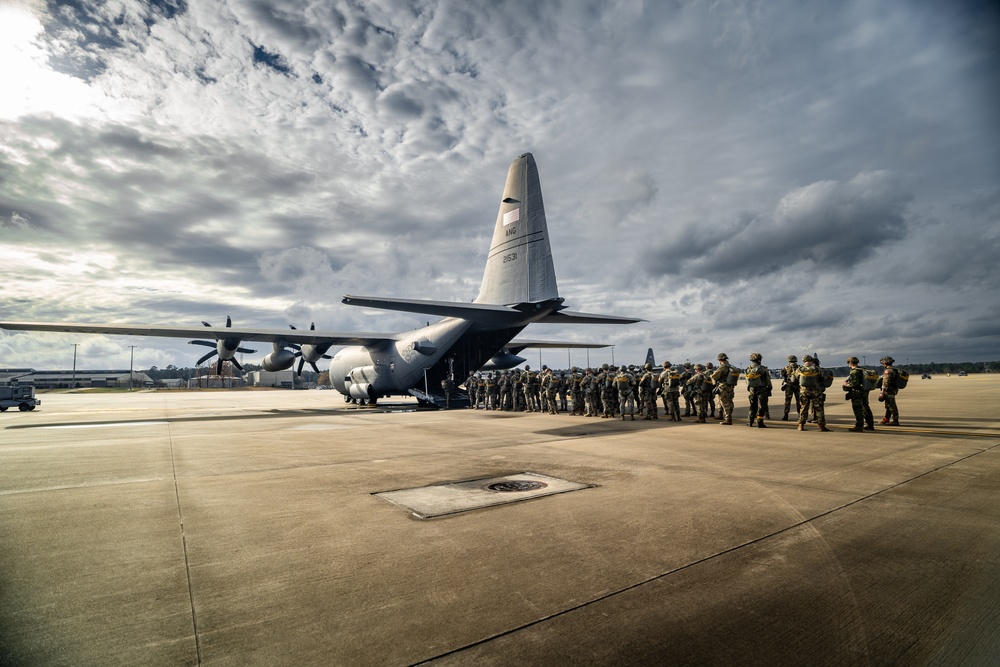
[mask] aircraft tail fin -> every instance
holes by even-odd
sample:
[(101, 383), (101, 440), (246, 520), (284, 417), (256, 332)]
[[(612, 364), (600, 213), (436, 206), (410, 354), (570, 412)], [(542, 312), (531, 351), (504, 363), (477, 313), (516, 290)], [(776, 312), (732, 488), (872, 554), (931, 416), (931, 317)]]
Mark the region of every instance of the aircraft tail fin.
[(474, 303), (506, 305), (544, 301), (559, 298), (537, 168), (532, 154), (525, 153), (516, 158), (510, 165), (489, 251), (481, 289)]
[(653, 349), (650, 347), (647, 351), (645, 362), (651, 364), (652, 366), (656, 366), (656, 363), (654, 357)]

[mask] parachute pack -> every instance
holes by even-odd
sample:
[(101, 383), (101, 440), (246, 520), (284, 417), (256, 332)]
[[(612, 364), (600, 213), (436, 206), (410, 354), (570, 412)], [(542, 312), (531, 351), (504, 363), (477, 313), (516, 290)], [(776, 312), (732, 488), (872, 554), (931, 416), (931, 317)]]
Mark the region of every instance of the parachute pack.
[(764, 387), (766, 383), (763, 374), (764, 370), (763, 367), (758, 365), (749, 367), (744, 371), (744, 375), (747, 381), (747, 385), (752, 388), (757, 388)]
[(863, 390), (869, 392), (875, 389), (879, 378), (878, 374), (874, 371), (870, 369), (863, 369), (863, 384), (862, 386)]
[(909, 375), (908, 371), (900, 369), (895, 369), (896, 371), (895, 387), (897, 390), (905, 388), (908, 385)]
[(819, 388), (821, 385), (821, 376), (819, 367), (803, 365), (799, 367), (798, 372), (800, 379), (800, 385), (805, 388)]
[(834, 379), (834, 375), (832, 371), (828, 369), (824, 368), (819, 368), (821, 374), (823, 387), (828, 388), (832, 386)]
[(680, 386), (680, 373), (675, 369), (671, 367), (668, 377), (668, 386), (674, 388)]
[(741, 373), (742, 372), (740, 368), (731, 365), (728, 375), (724, 379), (725, 384), (729, 386), (735, 386), (738, 384), (738, 380)]

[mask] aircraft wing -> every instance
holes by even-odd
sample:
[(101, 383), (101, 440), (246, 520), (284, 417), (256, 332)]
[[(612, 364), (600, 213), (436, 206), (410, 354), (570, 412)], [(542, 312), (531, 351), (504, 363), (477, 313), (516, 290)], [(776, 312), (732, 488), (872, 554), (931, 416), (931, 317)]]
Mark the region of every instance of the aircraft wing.
[(644, 319), (597, 314), (560, 310), (561, 311), (551, 313), (545, 317), (536, 321), (536, 323), (545, 324), (630, 324), (645, 321)]
[(343, 304), (365, 307), (418, 313), (438, 316), (462, 318), (490, 324), (506, 324), (513, 320), (524, 319), (524, 313), (508, 306), (476, 303), (459, 303), (447, 301), (421, 300), (378, 297), (345, 295), (342, 300)]
[(212, 338), (216, 339), (235, 338), (245, 342), (257, 341), (274, 343), (278, 342), (313, 345), (371, 345), (397, 340), (397, 334), (364, 332), (339, 332), (319, 330), (268, 329), (236, 327), (171, 327), (134, 325), (22, 322), (0, 322), (0, 329), (11, 330), (81, 333), (176, 338)]
[(551, 349), (555, 348), (562, 349), (596, 349), (609, 347), (611, 344), (603, 344), (583, 343), (560, 341), (548, 341), (516, 339), (509, 342), (505, 347), (509, 351), (513, 354), (517, 354), (521, 351), (528, 348), (541, 349)]

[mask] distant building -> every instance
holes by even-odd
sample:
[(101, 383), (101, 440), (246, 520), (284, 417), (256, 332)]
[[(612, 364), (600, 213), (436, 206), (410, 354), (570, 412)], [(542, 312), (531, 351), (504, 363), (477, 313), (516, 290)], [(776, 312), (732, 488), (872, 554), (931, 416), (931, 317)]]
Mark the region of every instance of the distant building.
[[(32, 384), (38, 389), (107, 387), (126, 388), (130, 387), (130, 371), (120, 370), (79, 370), (75, 371), (63, 370), (7, 369), (0, 369), (0, 384), (10, 384), (14, 381), (24, 384)], [(152, 387), (155, 381), (145, 373), (140, 371), (131, 371), (131, 387)]]
[(295, 386), (295, 376), (293, 370), (285, 370), (276, 372), (262, 371), (255, 371), (249, 374), (253, 385), (257, 387), (271, 387), (293, 389)]

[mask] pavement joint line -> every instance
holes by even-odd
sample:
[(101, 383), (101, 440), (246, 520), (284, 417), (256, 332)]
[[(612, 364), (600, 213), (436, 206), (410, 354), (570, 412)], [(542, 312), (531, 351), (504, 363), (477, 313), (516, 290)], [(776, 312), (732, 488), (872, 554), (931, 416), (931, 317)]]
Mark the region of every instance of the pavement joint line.
[(409, 667), (415, 667), (428, 664), (439, 659), (458, 654), (462, 652), (571, 613), (636, 589), (672, 575), (730, 554), (810, 524), (819, 519), (826, 517), (917, 480), (998, 448), (1000, 443), (961, 457), (856, 499), (780, 529), (672, 569), (622, 588), (602, 595), (509, 629), (410, 664)]
[(185, 566), (185, 571), (191, 614), (192, 626), (195, 644), (197, 665), (202, 665), (202, 658), (200, 648), (200, 641), (190, 569), (190, 561), (186, 541), (186, 536), (184, 528), (184, 521), (175, 462), (173, 440), (168, 424), (168, 437), (176, 504), (178, 515), (179, 527)]

